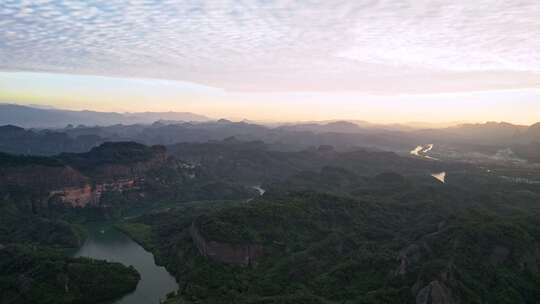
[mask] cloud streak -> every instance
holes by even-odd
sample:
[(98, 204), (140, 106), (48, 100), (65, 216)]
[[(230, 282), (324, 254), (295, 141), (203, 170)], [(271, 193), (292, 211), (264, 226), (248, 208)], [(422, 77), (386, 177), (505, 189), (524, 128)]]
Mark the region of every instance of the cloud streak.
[(349, 1), (341, 0), (307, 1), (280, 0), (270, 1), (210, 0), (186, 1), (160, 0), (100, 0), (78, 1), (56, 0), (3, 0), (0, 5), (0, 68), (6, 70), (38, 71), (130, 77), (157, 78), (194, 82), (230, 90), (313, 91), (329, 91), (352, 90), (382, 94), (443, 92), (540, 87), (540, 2), (533, 0), (511, 1), (485, 0), (468, 1), (462, 0), (379, 0)]

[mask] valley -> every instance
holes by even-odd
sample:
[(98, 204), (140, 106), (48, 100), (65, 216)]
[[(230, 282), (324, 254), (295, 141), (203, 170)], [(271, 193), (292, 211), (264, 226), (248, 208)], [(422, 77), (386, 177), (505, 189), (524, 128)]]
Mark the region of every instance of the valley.
[[(413, 303), (417, 304), (478, 303), (534, 303), (540, 296), (540, 235), (535, 227), (539, 223), (540, 173), (536, 165), (502, 161), (474, 161), (448, 158), (444, 152), (448, 144), (426, 144), (408, 152), (382, 150), (374, 147), (330, 146), (277, 148), (275, 142), (241, 140), (237, 136), (203, 142), (184, 142), (150, 146), (130, 141), (105, 142), (84, 152), (64, 152), (49, 156), (0, 153), (1, 208), (0, 253), (15, 250), (27, 253), (26, 261), (36, 264), (51, 262), (51, 258), (40, 254), (49, 250), (69, 264), (82, 258), (96, 266), (96, 274), (89, 273), (88, 280), (110, 268), (112, 277), (124, 276), (130, 286), (110, 286), (105, 302), (122, 303), (250, 303)], [(6, 268), (11, 262), (5, 255), (0, 262), (7, 275), (0, 277), (5, 283), (12, 277), (26, 277), (30, 283), (2, 284), (2, 303), (48, 303), (24, 296), (27, 286), (33, 289), (35, 271), (27, 267)], [(39, 287), (41, 298), (63, 292), (67, 303), (87, 303), (71, 293), (79, 287), (70, 287), (63, 275), (57, 275), (51, 285)]]
[(102, 222), (88, 224), (86, 230), (88, 234), (86, 240), (73, 256), (76, 257), (84, 257), (112, 262), (120, 263), (127, 266), (133, 266), (136, 271), (140, 274), (140, 280), (135, 290), (127, 295), (114, 302), (116, 304), (142, 304), (159, 303), (166, 298), (168, 293), (175, 292), (178, 288), (175, 278), (166, 271), (164, 267), (156, 265), (152, 254), (146, 251), (139, 245), (114, 227), (112, 223)]
[(0, 0), (0, 304), (540, 304), (540, 1), (392, 0), (350, 1), (132, 0)]

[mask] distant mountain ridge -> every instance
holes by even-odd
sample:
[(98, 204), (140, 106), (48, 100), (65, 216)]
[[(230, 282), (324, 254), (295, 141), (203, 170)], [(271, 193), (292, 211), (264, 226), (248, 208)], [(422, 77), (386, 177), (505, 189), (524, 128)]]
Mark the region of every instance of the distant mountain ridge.
[(464, 124), (452, 127), (441, 129), (427, 129), (416, 131), (415, 133), (436, 142), (442, 141), (451, 142), (469, 143), (493, 145), (504, 145), (534, 142), (540, 134), (538, 124), (530, 126), (513, 124), (505, 122), (485, 122), (487, 123), (468, 124)]
[(77, 111), (18, 105), (14, 104), (0, 103), (0, 125), (15, 125), (27, 128), (62, 128), (68, 125), (106, 126), (118, 124), (149, 124), (160, 120), (173, 121), (198, 122), (211, 120), (208, 117), (201, 115), (188, 112), (149, 112), (127, 113), (106, 112), (88, 111), (89, 110)]
[(454, 158), (478, 161), (500, 161), (502, 152), (507, 161), (528, 161), (540, 164), (540, 123), (529, 126), (513, 124), (505, 122), (469, 123), (443, 128), (412, 129), (402, 125), (381, 125), (358, 120), (317, 121), (271, 125), (247, 121), (216, 120), (190, 113), (167, 112), (163, 113), (104, 113), (88, 111), (70, 111), (14, 105), (0, 104), (0, 151), (15, 154), (40, 155), (53, 155), (65, 152), (82, 153), (105, 142), (132, 141), (148, 145), (174, 145), (180, 143), (203, 143), (234, 138), (240, 141), (261, 141), (278, 151), (298, 151), (308, 149), (315, 149), (320, 146), (330, 146), (339, 151), (349, 151), (359, 149), (391, 151), (406, 155), (418, 145), (434, 144), (437, 159)]
[(334, 121), (336, 122), (320, 123), (316, 122), (310, 123), (284, 125), (277, 128), (279, 129), (291, 131), (297, 131), (301, 132), (304, 131), (308, 131), (316, 133), (360, 133), (368, 131), (370, 129), (367, 127), (362, 127), (355, 123), (347, 121)]

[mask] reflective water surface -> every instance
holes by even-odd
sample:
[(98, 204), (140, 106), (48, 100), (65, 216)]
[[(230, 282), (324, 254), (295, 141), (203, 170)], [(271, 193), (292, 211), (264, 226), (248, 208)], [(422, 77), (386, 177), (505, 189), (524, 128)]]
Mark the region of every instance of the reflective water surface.
[(162, 300), (166, 298), (167, 293), (178, 290), (178, 286), (173, 276), (168, 273), (165, 268), (156, 265), (152, 254), (146, 251), (138, 244), (124, 234), (114, 228), (109, 224), (94, 224), (88, 227), (89, 233), (88, 237), (84, 244), (75, 254), (75, 256), (81, 256), (121, 263), (128, 266), (131, 265), (140, 273), (141, 279), (135, 291), (114, 302), (116, 304), (158, 304)]

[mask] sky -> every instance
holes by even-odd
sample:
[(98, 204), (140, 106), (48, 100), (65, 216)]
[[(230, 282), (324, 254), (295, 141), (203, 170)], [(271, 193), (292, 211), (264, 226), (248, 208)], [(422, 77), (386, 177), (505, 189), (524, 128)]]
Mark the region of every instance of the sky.
[(242, 0), (96, 0), (78, 1), (56, 0), (1, 0), (0, 5), (0, 101), (24, 104), (38, 104), (70, 109), (88, 109), (106, 111), (190, 111), (217, 117), (275, 121), (294, 120), (359, 119), (377, 122), (422, 121), (506, 121), (529, 124), (540, 120), (540, 82), (540, 2), (536, 0), (356, 0), (302, 0)]

